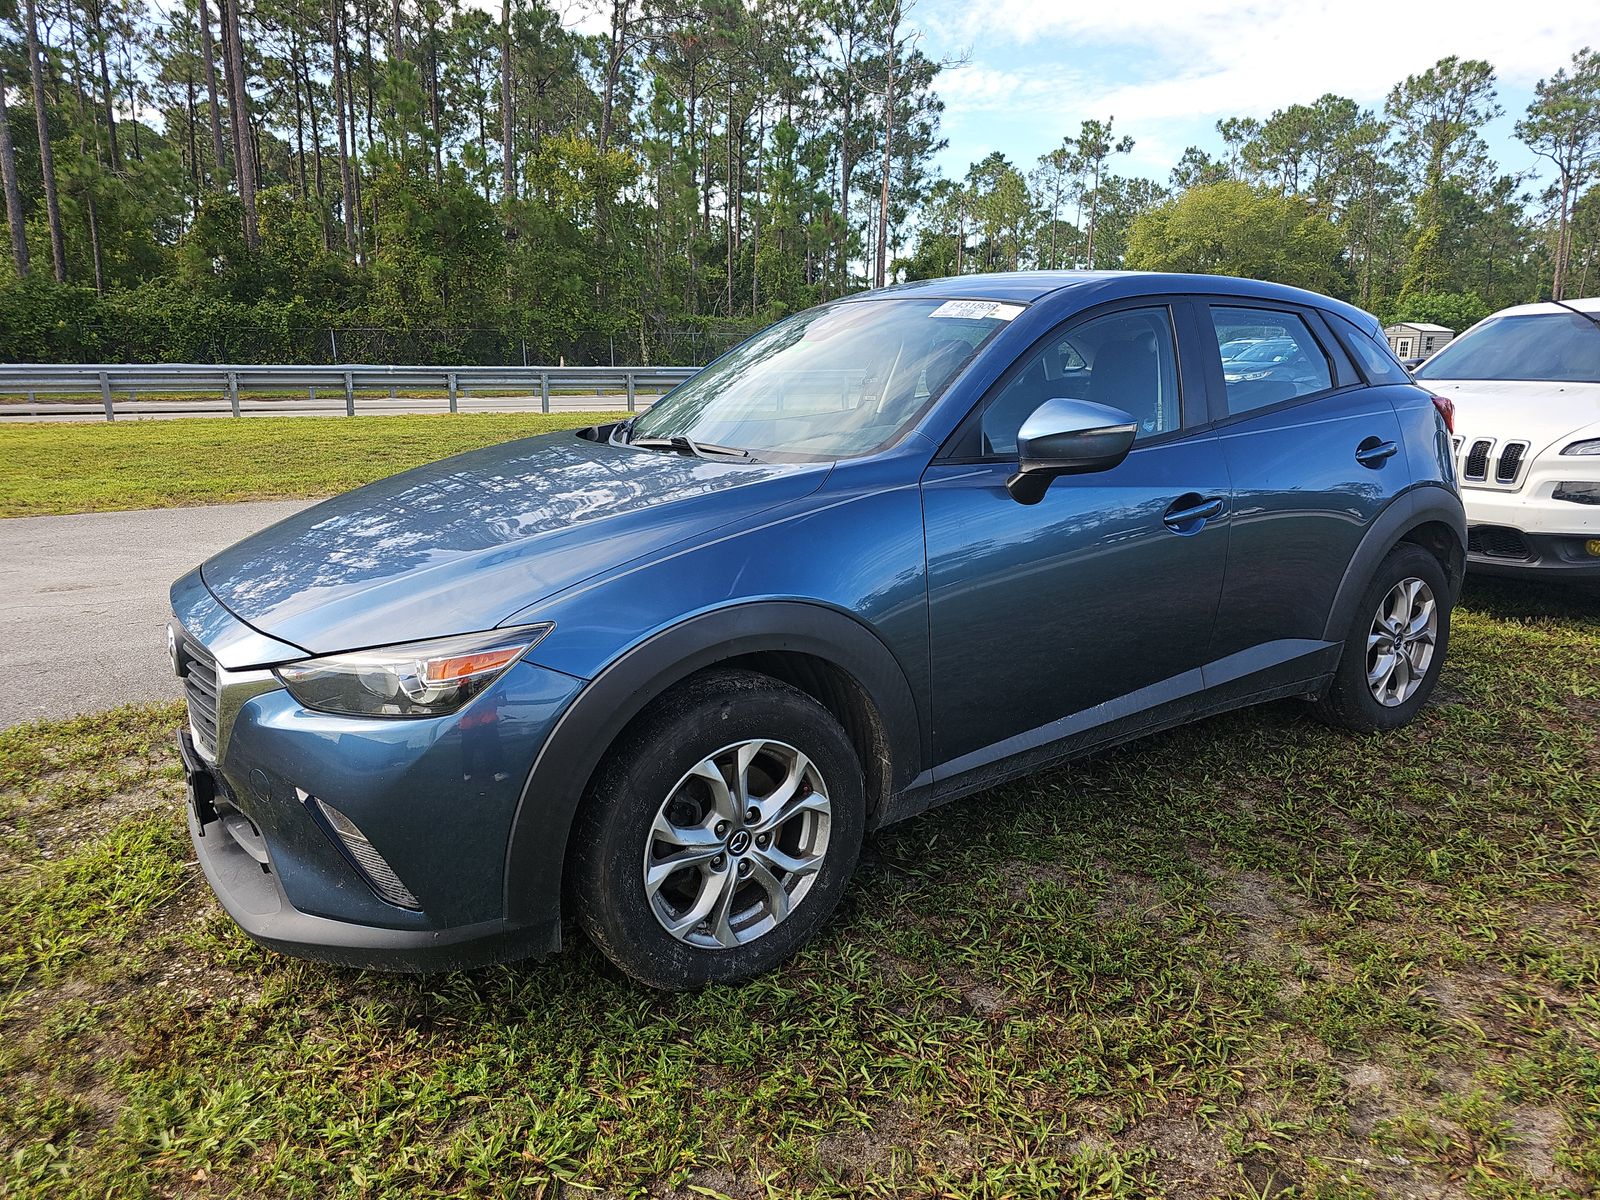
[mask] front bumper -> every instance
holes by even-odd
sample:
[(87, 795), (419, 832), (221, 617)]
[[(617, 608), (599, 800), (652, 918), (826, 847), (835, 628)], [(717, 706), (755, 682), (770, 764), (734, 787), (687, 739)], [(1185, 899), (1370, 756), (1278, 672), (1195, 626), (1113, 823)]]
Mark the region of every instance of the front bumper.
[(263, 864), (229, 833), (220, 814), (213, 812), (208, 822), (199, 806), (189, 804), (187, 828), (206, 879), (226, 912), (250, 938), (263, 946), (298, 957), (358, 968), (414, 972), (458, 969), (550, 953), (560, 947), (559, 920), (529, 927), (515, 927), (500, 919), (444, 930), (399, 930), (336, 920), (300, 911), (289, 900), (270, 862)]
[(1600, 506), (1556, 498), (1568, 483), (1600, 482), (1600, 462), (1591, 457), (1543, 454), (1530, 462), (1519, 482), (1504, 485), (1462, 483), (1461, 494), (1469, 523), (1468, 568), (1478, 574), (1583, 578), (1600, 578), (1600, 556), (1589, 553), (1589, 544), (1600, 539)]
[[(457, 713), (426, 719), (360, 718), (319, 713), (301, 707), (259, 660), (240, 657), (241, 624), (198, 588), (174, 588), (175, 613), (186, 637), (218, 659), (213, 703), (201, 721), (206, 740), (194, 737), (195, 693), (190, 693), (191, 725), (179, 739), (190, 786), (189, 821), (197, 856), (224, 909), (258, 942), (292, 954), (354, 966), (407, 970), (444, 969), (540, 953), (559, 946), (559, 902), (553, 889), (547, 905), (508, 921), (506, 867), (511, 834), (533, 761), (583, 680), (522, 661)], [(359, 847), (329, 814), (361, 834)]]
[(223, 908), (248, 936), (263, 946), (298, 957), (358, 968), (413, 972), (460, 969), (550, 953), (560, 948), (559, 913), (533, 925), (513, 925), (500, 917), (450, 928), (393, 928), (310, 913), (296, 907), (285, 890), (270, 843), (240, 807), (224, 775), (199, 756), (188, 728), (178, 734), (178, 747), (187, 782), (186, 812), (189, 834), (204, 875)]
[(1481, 575), (1516, 576), (1536, 576), (1600, 581), (1600, 556), (1589, 553), (1588, 545), (1600, 539), (1600, 533), (1574, 536), (1529, 533), (1511, 526), (1478, 524), (1469, 526), (1468, 570)]

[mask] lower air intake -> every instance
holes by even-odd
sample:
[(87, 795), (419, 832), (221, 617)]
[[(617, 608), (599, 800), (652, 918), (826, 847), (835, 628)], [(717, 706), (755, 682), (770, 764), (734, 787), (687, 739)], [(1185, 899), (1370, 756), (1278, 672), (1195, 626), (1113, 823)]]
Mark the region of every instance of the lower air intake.
[(1469, 528), (1468, 545), (1469, 552), (1496, 558), (1531, 560), (1533, 556), (1530, 546), (1520, 531), (1504, 527), (1483, 525)]
[(368, 883), (381, 898), (392, 905), (413, 910), (421, 910), (418, 900), (399, 878), (387, 862), (377, 851), (355, 823), (333, 805), (300, 791), (302, 801), (313, 805), (322, 815), (347, 852), (367, 879)]

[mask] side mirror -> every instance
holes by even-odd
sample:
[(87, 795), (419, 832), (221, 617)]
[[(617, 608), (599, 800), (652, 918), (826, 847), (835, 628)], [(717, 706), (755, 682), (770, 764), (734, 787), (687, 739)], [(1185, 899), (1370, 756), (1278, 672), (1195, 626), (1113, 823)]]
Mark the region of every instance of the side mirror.
[(1055, 476), (1101, 472), (1122, 463), (1132, 446), (1139, 427), (1135, 419), (1125, 411), (1083, 400), (1062, 398), (1047, 400), (1024, 421), (1017, 435), (1019, 462), (1017, 472), (1007, 480), (1007, 489), (1013, 498), (1023, 504), (1039, 503)]

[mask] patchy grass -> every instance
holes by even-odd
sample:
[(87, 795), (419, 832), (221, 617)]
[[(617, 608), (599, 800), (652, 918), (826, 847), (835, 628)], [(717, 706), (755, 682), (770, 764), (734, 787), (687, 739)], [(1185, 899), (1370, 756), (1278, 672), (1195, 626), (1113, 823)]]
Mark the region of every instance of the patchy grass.
[(463, 413), (358, 417), (268, 417), (118, 422), (114, 424), (44, 423), (6, 424), (0, 430), (0, 517), (223, 503), (242, 500), (330, 495), (421, 464), (484, 445), (612, 420), (616, 414)]
[(142, 709), (0, 732), (0, 1079), (0, 1191), (12, 1196), (753, 1195), (1511, 1197), (1596, 1195), (1600, 1175), (1600, 609), (1583, 594), (1473, 583), (1436, 700), (1411, 729), (1365, 739), (1324, 730), (1292, 702), (1223, 717), (971, 798), (873, 837), (846, 906), (818, 943), (787, 968), (744, 987), (660, 997), (623, 984), (580, 942), (551, 962), (424, 978), (368, 975), (294, 961), (252, 948), (218, 911), (184, 846), (169, 735), (176, 709)]

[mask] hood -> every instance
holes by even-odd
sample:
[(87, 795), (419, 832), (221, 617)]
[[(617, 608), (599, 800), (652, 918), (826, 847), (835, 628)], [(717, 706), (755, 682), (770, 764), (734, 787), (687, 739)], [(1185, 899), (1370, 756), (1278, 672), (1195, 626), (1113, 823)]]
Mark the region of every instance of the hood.
[(565, 431), (481, 449), (415, 469), (318, 504), (223, 551), (201, 566), (202, 580), (228, 610), (261, 632), (316, 655), (492, 628), (520, 609), (606, 569), (815, 490), (832, 464), (766, 464), (714, 461), (595, 443)]
[(1532, 454), (1539, 454), (1554, 443), (1575, 440), (1578, 432), (1600, 420), (1600, 383), (1527, 381), (1456, 381), (1421, 379), (1420, 386), (1452, 400), (1455, 406), (1455, 433), (1465, 441), (1485, 436), (1499, 440), (1526, 440)]

